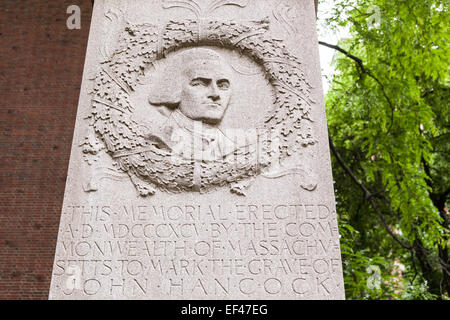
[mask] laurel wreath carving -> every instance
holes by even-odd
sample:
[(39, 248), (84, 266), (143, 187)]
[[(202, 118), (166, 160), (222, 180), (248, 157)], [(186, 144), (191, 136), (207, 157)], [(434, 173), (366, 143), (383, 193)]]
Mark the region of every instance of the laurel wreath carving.
[[(236, 163), (226, 159), (210, 162), (199, 162), (195, 160), (183, 160), (177, 163), (171, 161), (171, 153), (148, 141), (140, 125), (133, 117), (134, 108), (130, 102), (130, 95), (134, 92), (145, 72), (155, 61), (162, 59), (169, 53), (182, 48), (205, 45), (229, 48), (249, 57), (262, 66), (275, 91), (274, 108), (268, 112), (265, 118), (258, 126), (258, 132), (276, 131), (280, 133), (279, 158), (282, 160), (298, 151), (316, 143), (311, 127), (311, 107), (314, 103), (310, 97), (312, 88), (307, 81), (300, 61), (288, 51), (283, 43), (270, 37), (268, 19), (243, 23), (198, 19), (196, 20), (170, 21), (163, 28), (150, 24), (127, 24), (121, 35), (114, 53), (101, 63), (101, 68), (94, 80), (91, 111), (89, 118), (92, 134), (87, 136), (82, 145), (84, 155), (97, 155), (103, 148), (111, 156), (117, 169), (128, 174), (142, 196), (154, 194), (158, 190), (175, 193), (190, 191), (207, 192), (223, 186), (230, 185), (235, 193), (242, 194), (247, 180), (258, 175), (271, 164), (273, 151), (269, 147), (270, 142), (265, 134), (260, 136), (259, 146), (236, 149), (233, 156), (239, 155), (247, 161)], [(260, 152), (266, 153), (267, 157), (261, 159)]]

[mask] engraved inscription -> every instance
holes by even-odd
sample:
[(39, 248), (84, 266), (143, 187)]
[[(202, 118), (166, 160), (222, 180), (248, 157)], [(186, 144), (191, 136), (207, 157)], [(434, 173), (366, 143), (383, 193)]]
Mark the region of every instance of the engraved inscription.
[(269, 295), (284, 293), (312, 297), (316, 294), (329, 294), (338, 287), (334, 276), (341, 272), (339, 244), (337, 240), (337, 227), (333, 212), (325, 205), (301, 204), (239, 204), (227, 206), (221, 205), (129, 205), (119, 206), (108, 205), (96, 206), (67, 206), (62, 219), (67, 222), (65, 229), (61, 230), (62, 239), (58, 244), (54, 275), (61, 279), (59, 283), (66, 284), (63, 293), (68, 296), (79, 294), (90, 296), (118, 294), (123, 297), (148, 297), (159, 294), (174, 297), (189, 297), (193, 294), (212, 296), (241, 295), (245, 298), (250, 298), (262, 290)]

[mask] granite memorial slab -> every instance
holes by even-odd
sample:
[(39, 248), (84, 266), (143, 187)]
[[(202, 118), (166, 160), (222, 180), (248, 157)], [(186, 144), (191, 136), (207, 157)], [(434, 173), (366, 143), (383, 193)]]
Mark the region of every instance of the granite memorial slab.
[(315, 8), (313, 0), (96, 0), (94, 9), (57, 244), (49, 299), (345, 299), (338, 231), (315, 23)]

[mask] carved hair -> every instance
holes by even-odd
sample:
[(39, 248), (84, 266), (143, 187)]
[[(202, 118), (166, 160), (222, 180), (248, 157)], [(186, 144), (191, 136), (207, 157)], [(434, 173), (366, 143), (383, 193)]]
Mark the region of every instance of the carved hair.
[(199, 63), (206, 60), (223, 62), (227, 65), (229, 64), (224, 61), (223, 57), (216, 52), (210, 49), (200, 48), (192, 48), (184, 51), (169, 59), (172, 59), (161, 74), (157, 76), (151, 88), (149, 96), (149, 101), (152, 105), (161, 106), (165, 106), (171, 108), (175, 108), (179, 105), (181, 98), (183, 73), (186, 72), (187, 66), (191, 65), (196, 62)]

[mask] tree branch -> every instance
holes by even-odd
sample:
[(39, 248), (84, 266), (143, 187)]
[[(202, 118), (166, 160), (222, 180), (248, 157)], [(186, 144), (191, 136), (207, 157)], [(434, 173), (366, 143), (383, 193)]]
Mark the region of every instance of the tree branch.
[(431, 177), (431, 171), (429, 166), (422, 154), (421, 159), (422, 164), (426, 175), (427, 175), (427, 178), (425, 178), (425, 181), (428, 186), (432, 189), (433, 189), (433, 185)]
[(369, 70), (365, 68), (363, 61), (359, 58), (351, 54), (347, 51), (336, 45), (332, 45), (328, 43), (319, 40), (319, 44), (338, 51), (342, 53), (349, 58), (355, 61), (363, 73), (368, 75), (370, 77), (375, 80), (381, 89), (382, 93), (384, 97), (388, 103), (391, 109), (391, 123), (388, 131), (389, 133), (392, 128), (393, 124), (394, 112), (395, 109), (391, 100), (387, 94), (385, 90), (385, 88), (381, 81), (375, 76)]
[(342, 53), (349, 58), (355, 61), (358, 65), (363, 73), (367, 73), (367, 72), (364, 66), (363, 61), (359, 58), (351, 54), (347, 51), (336, 45), (332, 45), (328, 43), (321, 41), (319, 41), (319, 44), (327, 47), (333, 49)]
[(386, 230), (392, 237), (392, 238), (404, 248), (409, 250), (413, 247), (399, 239), (390, 228), (386, 221), (384, 216), (379, 209), (374, 199), (374, 195), (362, 184), (352, 171), (346, 164), (342, 158), (340, 154), (334, 145), (331, 137), (329, 134), (329, 144), (333, 154), (342, 168), (343, 168), (346, 173), (350, 176), (353, 181), (364, 193), (366, 200), (368, 200), (375, 212), (379, 217), (383, 225)]

